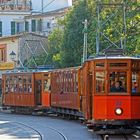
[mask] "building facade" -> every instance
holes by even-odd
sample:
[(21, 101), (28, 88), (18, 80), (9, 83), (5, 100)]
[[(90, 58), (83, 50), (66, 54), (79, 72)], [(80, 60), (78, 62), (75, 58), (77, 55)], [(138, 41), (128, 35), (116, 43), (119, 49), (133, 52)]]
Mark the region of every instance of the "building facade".
[(56, 10), (68, 7), (71, 7), (72, 5), (72, 0), (32, 0), (32, 12), (41, 12), (39, 13), (44, 12), (55, 11)]
[(43, 53), (45, 53), (47, 56), (47, 37), (43, 36), (33, 33), (23, 33), (21, 34), (4, 37), (1, 37), (0, 40), (0, 69), (1, 73), (2, 71), (14, 69), (16, 67), (24, 67), (25, 61), (27, 65), (28, 64), (28, 60), (32, 60), (32, 61), (34, 64), (34, 66), (37, 66), (37, 62), (34, 58), (39, 55)]
[[(14, 69), (15, 65), (15, 63), (10, 57), (10, 53), (14, 50), (15, 53), (19, 52), (18, 51), (18, 37), (16, 36), (10, 36), (8, 37), (1, 37), (0, 40), (0, 76), (1, 78), (1, 73), (6, 70), (9, 70)], [(18, 56), (16, 54), (15, 59), (16, 61), (18, 57)]]
[[(69, 6), (71, 5), (71, 0), (0, 0), (0, 73), (6, 70), (14, 69), (17, 66), (24, 66), (24, 63), (29, 59), (33, 61), (36, 66), (37, 61), (33, 59), (37, 53), (41, 53), (47, 45), (46, 41), (43, 41), (47, 39), (46, 38), (50, 32), (51, 33), (54, 28), (58, 27), (57, 20), (63, 18), (67, 11)], [(14, 53), (16, 58), (12, 59), (11, 60), (11, 55), (9, 55)], [(41, 13), (40, 11), (40, 7), (43, 3), (43, 7)], [(38, 6), (35, 12), (35, 4), (40, 5)], [(47, 56), (47, 51), (45, 51), (45, 52)], [(33, 51), (36, 50), (36, 52)]]
[[(70, 4), (69, 0), (59, 0), (59, 2), (54, 0), (54, 1), (51, 2), (50, 0), (42, 0), (44, 7), (43, 13), (39, 11), (39, 6), (36, 10), (36, 12), (32, 10), (35, 6), (34, 4), (40, 5), (41, 0), (17, 0), (0, 0), (0, 37), (5, 36), (13, 35), (18, 34), (24, 32), (34, 32), (46, 35), (48, 35), (53, 29), (57, 24), (57, 19), (63, 17)], [(54, 10), (49, 12), (44, 12), (48, 10), (44, 10), (46, 9), (50, 10)], [(51, 6), (51, 8), (46, 8), (49, 6)]]
[(58, 27), (58, 19), (63, 19), (68, 9), (66, 8), (62, 9), (61, 9), (53, 11), (40, 14), (27, 16), (25, 18), (26, 23), (25, 21), (25, 23), (29, 26), (26, 26), (26, 32), (34, 32), (41, 35), (47, 36), (52, 32), (54, 28)]
[(0, 0), (0, 34), (1, 38), (3, 36), (7, 36), (17, 34), (17, 33), (25, 31), (25, 26), (24, 17), (30, 15), (31, 13), (31, 4), (30, 0)]

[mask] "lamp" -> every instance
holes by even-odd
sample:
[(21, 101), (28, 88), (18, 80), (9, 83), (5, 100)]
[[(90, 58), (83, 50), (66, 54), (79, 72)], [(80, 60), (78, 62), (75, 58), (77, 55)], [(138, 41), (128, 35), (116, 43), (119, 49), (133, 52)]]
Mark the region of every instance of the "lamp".
[(9, 54), (12, 61), (14, 61), (16, 57), (16, 53), (13, 51)]

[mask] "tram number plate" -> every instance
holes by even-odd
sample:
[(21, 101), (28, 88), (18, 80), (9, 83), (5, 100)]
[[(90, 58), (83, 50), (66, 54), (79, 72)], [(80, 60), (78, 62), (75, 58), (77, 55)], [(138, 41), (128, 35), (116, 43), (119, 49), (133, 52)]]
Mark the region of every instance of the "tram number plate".
[(116, 101), (116, 107), (118, 107), (122, 106), (122, 102), (120, 101)]

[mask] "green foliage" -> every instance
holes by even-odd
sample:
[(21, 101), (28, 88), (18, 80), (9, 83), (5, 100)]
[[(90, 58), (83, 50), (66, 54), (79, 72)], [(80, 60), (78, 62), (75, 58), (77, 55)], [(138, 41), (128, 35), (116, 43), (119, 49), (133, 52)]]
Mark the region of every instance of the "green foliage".
[[(75, 3), (74, 7), (71, 8), (63, 20), (59, 20), (58, 22), (61, 28), (61, 29), (57, 28), (48, 38), (49, 43), (48, 48), (47, 64), (55, 65), (55, 67), (63, 67), (76, 66), (81, 64), (81, 60), (83, 52), (83, 44), (84, 36), (83, 32), (84, 26), (82, 22), (86, 19), (88, 20), (88, 31), (87, 29), (88, 37), (88, 56), (95, 54), (97, 29), (97, 7), (98, 1), (96, 0), (77, 0)], [(100, 15), (101, 25), (100, 30), (105, 36), (100, 34), (100, 50), (102, 50), (112, 45), (110, 41), (109, 41), (104, 37), (107, 36), (106, 37), (117, 45), (120, 46), (121, 44), (121, 40), (123, 43), (125, 35), (124, 34), (123, 15), (122, 6), (115, 7), (111, 6), (104, 6), (106, 7), (101, 6), (100, 9)], [(105, 3), (119, 3), (123, 4), (123, 2), (126, 6), (126, 24), (127, 28), (126, 33), (126, 52), (129, 56), (130, 55), (140, 54), (140, 18), (140, 13), (139, 15), (140, 7), (140, 3), (136, 0), (103, 0), (100, 2)], [(116, 14), (117, 16), (114, 15)]]
[(83, 49), (83, 40), (84, 36), (82, 32), (84, 27), (83, 23), (85, 19), (89, 20), (90, 16), (89, 16), (88, 12), (91, 13), (88, 10), (87, 6), (87, 2), (85, 1), (80, 1), (76, 3), (72, 11), (68, 14), (66, 18), (67, 18), (67, 23), (65, 27), (64, 34), (64, 36), (62, 46), (62, 61), (63, 67), (72, 66), (76, 66), (81, 64), (82, 53)]

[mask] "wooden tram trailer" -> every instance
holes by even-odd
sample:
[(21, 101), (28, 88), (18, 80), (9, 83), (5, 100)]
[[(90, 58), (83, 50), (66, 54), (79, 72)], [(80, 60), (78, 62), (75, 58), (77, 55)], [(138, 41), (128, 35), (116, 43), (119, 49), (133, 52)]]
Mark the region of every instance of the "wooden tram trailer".
[(76, 67), (74, 68), (69, 68), (53, 70), (51, 73), (51, 106), (52, 110), (58, 114), (59, 115), (63, 115), (68, 117), (69, 118), (76, 118), (83, 117), (83, 113), (81, 111), (81, 98), (80, 100), (81, 94), (81, 67)]
[(3, 107), (9, 107), (15, 112), (27, 113), (31, 113), (34, 111), (42, 110), (45, 111), (50, 108), (50, 91), (49, 87), (50, 83), (50, 72), (19, 72), (17, 73), (6, 73), (2, 75), (3, 83), (3, 94), (2, 99)]

